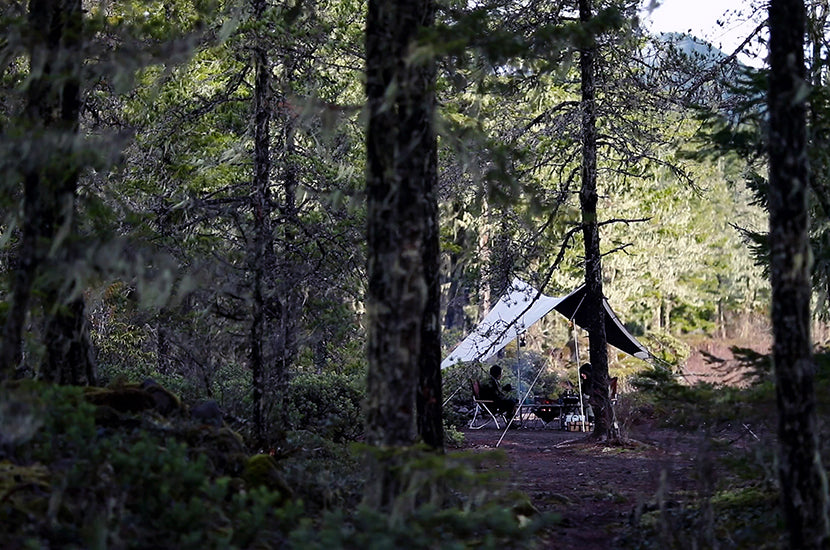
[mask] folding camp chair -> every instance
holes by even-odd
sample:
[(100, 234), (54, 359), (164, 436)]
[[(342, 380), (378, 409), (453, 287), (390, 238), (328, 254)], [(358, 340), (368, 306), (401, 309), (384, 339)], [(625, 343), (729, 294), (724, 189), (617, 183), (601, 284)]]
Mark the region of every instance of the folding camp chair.
[[(473, 399), (475, 407), (473, 416), (468, 427), (472, 429), (480, 429), (486, 426), (492, 421), (495, 425), (496, 429), (500, 429), (497, 415), (493, 413), (495, 402), (491, 400), (484, 400), (480, 398), (480, 385), (478, 380), (471, 380)], [(498, 413), (506, 425), (507, 421), (503, 413)], [(482, 419), (480, 424), (475, 423), (481, 413)]]

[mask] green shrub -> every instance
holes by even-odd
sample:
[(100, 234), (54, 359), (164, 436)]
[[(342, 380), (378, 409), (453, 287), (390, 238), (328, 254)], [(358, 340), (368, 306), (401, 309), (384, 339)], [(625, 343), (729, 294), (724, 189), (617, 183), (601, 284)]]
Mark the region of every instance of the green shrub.
[(123, 426), (103, 428), (95, 426), (95, 407), (85, 401), (82, 389), (27, 382), (15, 388), (0, 388), (5, 402), (29, 402), (34, 395), (38, 397), (30, 412), (38, 417), (36, 434), (19, 440), (14, 449), (15, 464), (0, 468), (0, 489), (4, 494), (18, 495), (0, 508), (0, 518), (6, 528), (0, 535), (0, 547), (135, 548), (223, 549), (282, 546), (303, 512), (301, 505), (286, 499), (285, 494), (262, 487), (246, 488), (244, 481), (222, 475), (214, 459), (174, 437), (186, 433), (153, 416), (122, 415)]
[[(473, 413), (472, 392), (470, 382), (471, 375), (477, 377), (479, 372), (477, 366), (474, 370), (467, 364), (459, 364), (448, 367), (442, 371), (443, 389), (443, 399), (447, 402), (442, 411), (444, 424), (449, 427), (466, 427)], [(444, 439), (448, 444), (451, 441)]]
[(286, 401), (286, 416), (289, 430), (306, 430), (336, 442), (352, 441), (358, 438), (364, 429), (361, 411), (361, 404), (365, 394), (362, 381), (356, 377), (338, 374), (301, 374), (291, 380)]
[(650, 332), (639, 337), (640, 342), (661, 362), (672, 366), (675, 370), (687, 360), (691, 354), (691, 350), (690, 346), (668, 332)]
[(353, 508), (362, 496), (364, 480), (364, 475), (359, 456), (351, 450), (348, 444), (335, 443), (309, 431), (288, 432), (286, 443), (291, 452), (278, 463), (286, 479), (290, 480), (291, 486), (295, 493), (302, 496), (306, 509), (311, 512), (338, 507)]
[(390, 523), (388, 516), (363, 507), (353, 514), (346, 514), (340, 510), (327, 513), (319, 526), (308, 521), (304, 522), (301, 528), (292, 533), (292, 547), (310, 550), (323, 550), (353, 548), (362, 548), (374, 550), (403, 548), (415, 550), (452, 549), (480, 549), (527, 548), (532, 547), (543, 521), (524, 523), (516, 518), (511, 509), (500, 506), (489, 506), (470, 511), (459, 508), (445, 509), (429, 504), (420, 507), (402, 523)]
[(448, 425), (445, 420), (443, 425), (444, 435), (444, 443), (446, 447), (454, 448), (461, 448), (465, 438), (464, 434), (453, 425)]
[(259, 540), (283, 539), (282, 529), (289, 529), (290, 522), (281, 521), (289, 516), (298, 516), (302, 510), (287, 502), (283, 493), (262, 487), (252, 487), (244, 491), (228, 477), (213, 478), (205, 455), (191, 453), (187, 446), (169, 438), (162, 440), (140, 432), (128, 446), (119, 445), (108, 453), (116, 489), (114, 493), (122, 496), (124, 502), (117, 525), (122, 535), (140, 525), (140, 530), (129, 544), (134, 548), (165, 547), (198, 549), (248, 547)]
[(505, 461), (503, 452), (480, 453), (458, 452), (441, 456), (422, 447), (388, 449), (362, 448), (372, 462), (391, 470), (402, 490), (386, 511), (382, 512), (362, 506), (338, 509), (325, 513), (318, 522), (307, 518), (291, 535), (292, 547), (312, 550), (355, 548), (376, 549), (473, 549), (529, 548), (534, 545), (541, 529), (555, 522), (557, 517), (540, 513), (533, 508), (525, 495), (509, 490), (506, 480), (494, 465)]
[[(0, 407), (0, 428), (16, 419), (31, 419), (12, 445), (6, 430), (2, 433), (12, 460), (0, 462), (0, 548), (168, 548), (209, 550), (245, 548), (485, 548), (529, 546), (549, 518), (539, 515), (522, 495), (511, 492), (492, 463), (504, 454), (472, 453), (437, 454), (422, 448), (377, 451), (394, 460), (405, 485), (396, 507), (405, 513), (384, 514), (358, 507), (366, 481), (365, 455), (308, 430), (287, 433), (287, 456), (258, 455), (238, 462), (245, 448), (226, 427), (194, 426), (183, 418), (163, 418), (151, 412), (117, 414), (105, 425), (95, 425), (101, 409), (86, 402), (83, 389), (26, 382), (12, 388), (0, 387), (0, 396), (8, 408)], [(356, 417), (348, 417), (342, 406), (335, 412), (297, 407), (296, 414), (306, 410), (306, 421), (313, 420), (346, 439), (353, 418), (359, 418), (359, 390), (337, 376), (299, 382), (311, 403), (322, 395), (343, 399)], [(324, 425), (329, 413), (345, 425)]]
[(643, 550), (699, 548), (740, 548), (770, 550), (784, 547), (784, 532), (777, 492), (750, 486), (730, 489), (704, 498), (700, 495), (683, 503), (668, 506), (641, 514), (635, 513), (632, 519), (629, 534), (621, 540), (621, 548), (635, 548)]
[(13, 394), (19, 399), (25, 399), (29, 396), (36, 395), (36, 409), (42, 425), (34, 435), (31, 441), (20, 450), (22, 460), (46, 463), (52, 463), (64, 457), (84, 453), (95, 439), (97, 434), (95, 423), (95, 407), (85, 400), (82, 388), (43, 384), (28, 380), (22, 382), (20, 386), (13, 390)]
[(715, 321), (716, 313), (712, 304), (706, 304), (701, 306), (697, 306), (686, 303), (679, 303), (670, 311), (670, 323), (674, 331), (679, 331), (684, 334), (701, 331), (708, 334), (714, 331), (718, 327)]
[(647, 410), (652, 418), (659, 419), (663, 425), (688, 430), (694, 430), (707, 426), (713, 426), (734, 422), (752, 422), (755, 417), (768, 417), (769, 411), (767, 405), (771, 395), (771, 386), (762, 384), (746, 389), (701, 382), (691, 386), (679, 383), (677, 376), (665, 369), (658, 368), (638, 373), (631, 381), (633, 387), (639, 391), (629, 397), (634, 402), (626, 405), (636, 410), (640, 409)]

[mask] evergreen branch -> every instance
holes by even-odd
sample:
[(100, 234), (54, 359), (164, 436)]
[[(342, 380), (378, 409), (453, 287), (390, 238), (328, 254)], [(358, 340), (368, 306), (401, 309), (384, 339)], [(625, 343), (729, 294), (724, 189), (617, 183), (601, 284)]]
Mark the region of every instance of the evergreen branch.
[(631, 246), (633, 246), (633, 243), (626, 243), (626, 244), (616, 247), (601, 254), (601, 257), (604, 257), (620, 251), (625, 251), (625, 249)]
[(687, 98), (691, 96), (704, 84), (710, 82), (715, 76), (720, 69), (735, 61), (737, 56), (750, 41), (765, 28), (768, 22), (764, 21), (757, 26), (734, 50), (731, 54), (711, 65), (709, 69), (700, 75), (700, 78), (692, 84), (686, 95)]
[(544, 111), (529, 122), (514, 136), (512, 141), (516, 141), (520, 137), (527, 133), (532, 127), (540, 123), (545, 118), (567, 107), (579, 107), (579, 101), (564, 101), (553, 107)]
[(633, 219), (619, 218), (615, 218), (607, 220), (600, 222), (596, 222), (599, 227), (615, 223), (624, 223), (628, 225), (632, 223), (638, 223), (650, 221), (653, 218), (648, 217), (646, 218), (637, 218)]

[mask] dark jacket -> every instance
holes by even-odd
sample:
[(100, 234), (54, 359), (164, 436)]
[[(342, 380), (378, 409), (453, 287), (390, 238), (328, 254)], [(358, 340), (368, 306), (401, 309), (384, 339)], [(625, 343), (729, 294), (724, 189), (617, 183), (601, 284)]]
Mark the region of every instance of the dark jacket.
[(480, 398), (484, 400), (503, 400), (508, 398), (505, 392), (509, 392), (512, 388), (509, 384), (501, 386), (498, 380), (490, 376), (487, 381), (480, 385)]

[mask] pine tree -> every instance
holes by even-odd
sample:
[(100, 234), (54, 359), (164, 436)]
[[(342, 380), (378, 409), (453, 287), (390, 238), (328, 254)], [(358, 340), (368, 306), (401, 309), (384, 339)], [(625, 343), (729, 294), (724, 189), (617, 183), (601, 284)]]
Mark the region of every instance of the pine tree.
[(816, 367), (812, 354), (810, 303), (811, 299), (808, 197), (809, 171), (807, 149), (806, 101), (808, 89), (804, 59), (805, 7), (802, 0), (772, 0), (769, 8), (770, 54), (769, 106), (770, 260), (772, 295), (773, 355), (779, 416), (780, 474), (783, 510), (791, 548), (826, 548), (830, 540), (827, 481), (819, 452), (814, 380)]
[[(435, 401), (440, 412), (440, 356), (434, 351), (425, 356), (424, 345), (434, 346), (440, 330), (437, 306), (437, 227), (435, 202), (435, 137), (433, 127), (434, 104), (431, 61), (418, 53), (418, 37), (431, 25), (434, 9), (431, 0), (370, 0), (366, 32), (366, 89), (369, 107), (367, 142), (368, 170), (367, 174), (368, 292), (366, 307), (368, 319), (368, 397), (366, 425), (368, 443), (380, 448), (403, 447), (413, 444), (416, 438), (416, 398)], [(365, 497), (367, 505), (386, 510), (402, 490), (402, 480), (397, 479), (393, 463), (374, 463)], [(435, 415), (435, 404), (429, 404), (424, 428), (431, 443), (443, 434), (434, 427), (440, 416)]]

